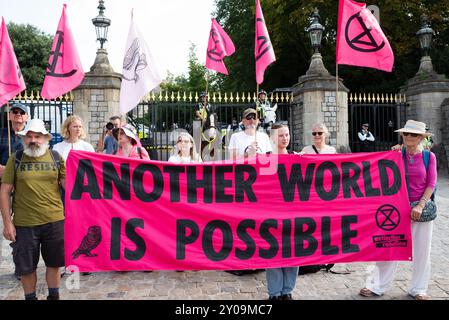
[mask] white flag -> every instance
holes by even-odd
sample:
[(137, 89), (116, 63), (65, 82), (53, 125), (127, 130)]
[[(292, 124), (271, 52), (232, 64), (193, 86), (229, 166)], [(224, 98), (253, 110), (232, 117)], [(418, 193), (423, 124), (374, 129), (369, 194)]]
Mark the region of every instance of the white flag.
[(156, 65), (147, 45), (140, 31), (134, 23), (133, 18), (133, 14), (131, 14), (131, 23), (128, 36), (123, 63), (122, 78), (120, 96), (120, 112), (124, 114), (135, 108), (142, 98), (151, 90), (161, 83), (162, 79), (161, 79), (157, 70)]

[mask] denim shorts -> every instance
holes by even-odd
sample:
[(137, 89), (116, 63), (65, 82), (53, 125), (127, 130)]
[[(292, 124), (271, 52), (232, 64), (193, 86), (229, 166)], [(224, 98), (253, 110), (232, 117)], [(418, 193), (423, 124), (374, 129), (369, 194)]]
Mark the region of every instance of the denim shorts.
[(49, 223), (43, 225), (28, 227), (16, 226), (16, 242), (9, 244), (13, 249), (12, 253), (15, 266), (15, 274), (21, 276), (33, 273), (37, 268), (39, 258), (41, 253), (46, 267), (61, 267), (65, 265), (64, 256), (64, 220), (55, 222)]

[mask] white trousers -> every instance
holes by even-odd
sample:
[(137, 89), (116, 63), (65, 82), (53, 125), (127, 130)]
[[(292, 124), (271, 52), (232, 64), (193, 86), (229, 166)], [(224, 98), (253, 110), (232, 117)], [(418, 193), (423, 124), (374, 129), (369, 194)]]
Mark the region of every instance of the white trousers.
[[(412, 221), (412, 240), (413, 250), (412, 273), (411, 285), (408, 292), (412, 297), (418, 294), (426, 294), (431, 272), (431, 262), (430, 258), (432, 234), (433, 230), (433, 221), (427, 222), (418, 222)], [(373, 272), (367, 279), (366, 288), (379, 295), (381, 295), (388, 290), (393, 280), (398, 263), (397, 261), (389, 261), (387, 262), (376, 262)]]

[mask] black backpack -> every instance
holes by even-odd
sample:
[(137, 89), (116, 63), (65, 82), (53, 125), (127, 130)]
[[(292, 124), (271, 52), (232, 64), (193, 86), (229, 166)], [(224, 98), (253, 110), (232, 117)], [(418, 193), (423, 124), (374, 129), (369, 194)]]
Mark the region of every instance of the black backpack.
[(329, 272), (335, 274), (349, 274), (349, 272), (340, 272), (332, 271), (331, 268), (335, 265), (333, 264), (324, 264), (320, 265), (316, 265), (300, 266), (298, 268), (298, 275), (302, 275), (311, 273), (315, 273), (321, 270), (326, 270), (324, 271)]

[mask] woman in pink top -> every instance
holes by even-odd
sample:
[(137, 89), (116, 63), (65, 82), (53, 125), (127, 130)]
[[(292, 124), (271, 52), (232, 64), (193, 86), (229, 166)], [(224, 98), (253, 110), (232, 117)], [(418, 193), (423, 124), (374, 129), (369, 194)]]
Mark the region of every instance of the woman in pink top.
[(131, 129), (125, 125), (120, 128), (116, 128), (112, 131), (115, 138), (118, 142), (118, 149), (116, 155), (121, 156), (133, 158), (145, 159), (149, 159), (149, 155), (145, 148), (142, 147), (138, 138)]
[[(412, 275), (411, 285), (408, 293), (417, 300), (428, 300), (426, 293), (431, 270), (430, 259), (431, 244), (433, 225), (433, 221), (419, 222), (423, 209), (433, 193), (435, 188), (437, 178), (436, 159), (435, 155), (431, 151), (427, 171), (423, 160), (423, 140), (432, 134), (427, 132), (425, 123), (412, 120), (408, 120), (404, 128), (397, 130), (403, 138), (405, 148), (404, 163), (408, 177), (409, 201), (414, 202), (411, 209), (413, 250)], [(392, 262), (377, 262), (371, 277), (368, 279), (366, 287), (360, 290), (360, 295), (367, 297), (370, 296), (380, 296), (388, 289), (393, 279), (398, 262), (390, 261)]]

